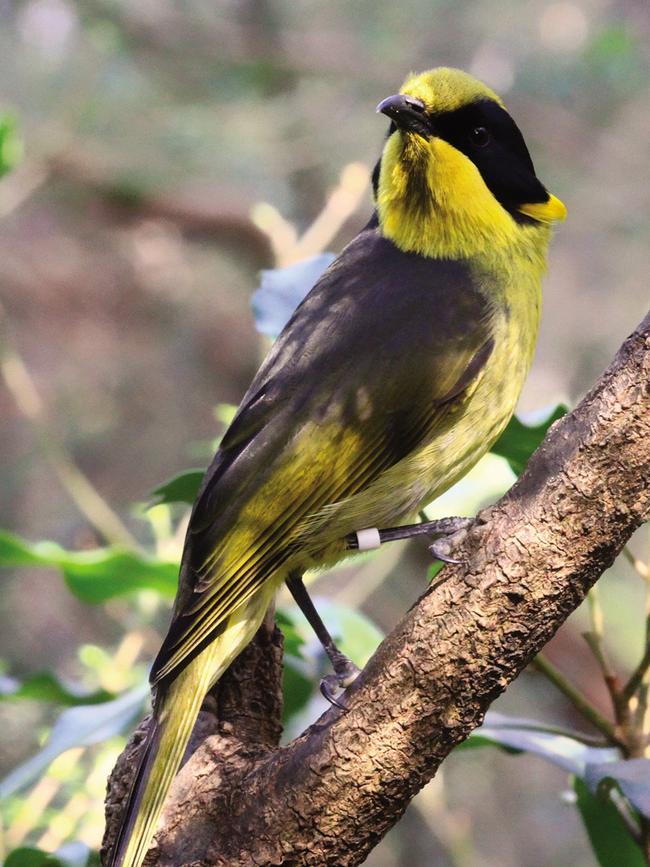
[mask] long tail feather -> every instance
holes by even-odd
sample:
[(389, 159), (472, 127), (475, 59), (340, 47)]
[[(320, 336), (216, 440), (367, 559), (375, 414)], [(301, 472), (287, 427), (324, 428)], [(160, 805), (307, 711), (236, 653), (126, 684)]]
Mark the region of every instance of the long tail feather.
[(120, 831), (108, 867), (140, 867), (149, 848), (159, 820), (168, 791), (180, 765), (204, 697), (210, 688), (252, 638), (260, 625), (272, 596), (271, 588), (265, 588), (246, 605), (234, 612), (228, 620), (225, 630), (183, 670), (165, 691), (157, 708), (123, 817)]

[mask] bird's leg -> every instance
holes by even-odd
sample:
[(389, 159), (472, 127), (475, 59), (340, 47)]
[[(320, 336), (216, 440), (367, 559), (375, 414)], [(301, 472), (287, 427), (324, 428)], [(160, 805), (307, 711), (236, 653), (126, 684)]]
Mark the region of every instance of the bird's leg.
[(425, 521), (415, 524), (383, 529), (371, 528), (361, 530), (346, 537), (345, 541), (349, 550), (370, 550), (388, 542), (410, 538), (414, 536), (423, 535), (437, 537), (428, 548), (436, 559), (449, 563), (456, 564), (462, 562), (451, 557), (453, 550), (462, 542), (473, 519), (458, 517), (449, 517), (430, 521)]
[(286, 583), (294, 599), (314, 631), (331, 662), (334, 670), (334, 674), (323, 677), (320, 683), (320, 690), (324, 697), (332, 704), (346, 711), (346, 708), (336, 700), (335, 693), (348, 687), (356, 678), (360, 672), (359, 668), (339, 650), (317, 611), (303, 583), (301, 573), (291, 573), (287, 579)]

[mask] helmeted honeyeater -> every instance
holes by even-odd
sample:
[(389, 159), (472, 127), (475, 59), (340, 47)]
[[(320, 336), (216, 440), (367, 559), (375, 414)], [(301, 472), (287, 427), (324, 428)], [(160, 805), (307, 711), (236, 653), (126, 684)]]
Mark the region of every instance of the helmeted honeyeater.
[[(299, 578), (306, 569), (332, 563), (346, 554), (356, 531), (404, 524), (469, 470), (499, 436), (512, 414), (533, 356), (540, 314), (540, 287), (553, 222), (564, 219), (565, 207), (538, 181), (524, 138), (499, 97), (486, 86), (460, 70), (441, 68), (409, 77), (398, 95), (386, 98), (377, 108), (392, 121), (373, 179), (376, 209), (369, 223), (336, 259), (293, 314), (249, 387), (205, 477), (189, 523), (171, 626), (153, 667), (154, 715), (111, 862), (114, 867), (140, 867), (206, 692), (253, 637), (279, 585), (286, 581), (318, 629), (319, 623)], [(320, 632), (342, 685), (355, 673), (352, 666), (339, 654), (323, 628)]]

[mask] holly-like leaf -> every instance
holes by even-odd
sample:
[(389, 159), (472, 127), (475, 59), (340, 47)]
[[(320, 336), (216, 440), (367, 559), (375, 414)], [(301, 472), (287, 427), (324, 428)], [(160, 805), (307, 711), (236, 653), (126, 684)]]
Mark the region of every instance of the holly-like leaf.
[(52, 542), (46, 541), (31, 543), (14, 535), (0, 531), (0, 567), (24, 566), (29, 565), (55, 567), (61, 571), (70, 590), (84, 602), (99, 603), (140, 589), (152, 589), (170, 598), (175, 595), (178, 577), (178, 563), (165, 561), (117, 547), (99, 548), (87, 551), (69, 551)]
[(196, 499), (200, 485), (205, 474), (205, 469), (192, 469), (181, 473), (161, 485), (152, 492), (152, 496), (156, 498), (156, 505), (167, 503), (176, 503), (180, 502), (192, 505)]
[(523, 471), (529, 459), (542, 442), (550, 426), (567, 413), (568, 407), (559, 403), (543, 420), (530, 424), (524, 422), (515, 416), (513, 416), (502, 434), (492, 447), (492, 452), (503, 457), (507, 460), (515, 474), (520, 475)]
[(252, 295), (251, 302), (256, 328), (260, 333), (274, 337), (280, 333), (296, 308), (335, 258), (333, 253), (326, 252), (282, 268), (263, 270), (261, 274), (261, 285)]

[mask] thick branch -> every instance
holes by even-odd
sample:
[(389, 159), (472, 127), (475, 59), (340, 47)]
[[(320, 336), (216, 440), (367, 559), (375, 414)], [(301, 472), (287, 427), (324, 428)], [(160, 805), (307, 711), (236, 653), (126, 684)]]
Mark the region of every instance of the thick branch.
[(466, 565), (445, 568), (444, 579), (426, 593), (385, 640), (347, 696), (348, 714), (333, 709), (286, 748), (251, 751), (217, 735), (209, 736), (190, 759), (172, 790), (152, 864), (177, 865), (196, 861), (208, 865), (357, 865), (398, 819), (416, 792), (434, 775), (443, 758), (481, 722), (486, 709), (546, 643), (650, 513), (650, 314), (622, 347), (610, 368), (576, 410), (555, 425), (518, 482), (500, 502), (479, 515), (463, 547)]

